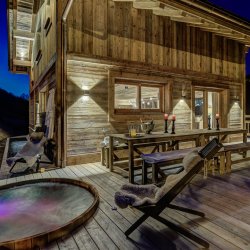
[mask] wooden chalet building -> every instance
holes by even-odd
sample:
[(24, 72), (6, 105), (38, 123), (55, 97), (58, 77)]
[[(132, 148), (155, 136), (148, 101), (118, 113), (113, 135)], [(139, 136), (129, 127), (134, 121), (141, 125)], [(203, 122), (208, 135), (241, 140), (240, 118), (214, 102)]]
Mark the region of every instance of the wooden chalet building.
[(210, 114), (213, 123), (216, 112), (220, 114), (221, 127), (242, 128), (245, 112), (245, 55), (250, 45), (250, 23), (210, 4), (206, 1), (196, 0), (50, 0), (8, 0), (9, 60), (9, 67), (13, 72), (30, 74), (30, 127), (33, 129), (38, 121), (39, 114), (46, 111), (46, 103), (51, 89), (55, 89), (55, 105), (54, 136), (57, 146), (57, 166), (99, 161), (100, 157), (100, 143), (103, 139), (105, 131), (126, 133), (128, 121), (154, 120), (156, 124), (155, 130), (163, 130), (163, 113), (176, 114), (176, 129), (207, 128), (207, 119)]

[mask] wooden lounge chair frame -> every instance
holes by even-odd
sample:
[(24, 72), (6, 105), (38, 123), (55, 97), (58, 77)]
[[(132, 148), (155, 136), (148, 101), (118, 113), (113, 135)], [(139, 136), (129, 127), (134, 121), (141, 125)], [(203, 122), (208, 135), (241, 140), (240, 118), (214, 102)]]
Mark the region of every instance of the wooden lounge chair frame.
[(209, 247), (209, 243), (195, 235), (188, 230), (180, 226), (175, 224), (160, 216), (160, 213), (166, 208), (177, 210), (188, 213), (200, 216), (205, 218), (205, 214), (199, 211), (171, 204), (170, 204), (174, 199), (184, 188), (202, 168), (204, 165), (204, 160), (208, 160), (213, 158), (213, 157), (219, 150), (223, 146), (217, 141), (219, 140), (215, 138), (209, 142), (203, 149), (199, 151), (199, 155), (204, 159), (198, 163), (178, 182), (155, 204), (136, 206), (132, 206), (135, 208), (145, 213), (133, 224), (131, 226), (125, 233), (127, 237), (140, 225), (148, 218), (151, 217), (164, 224), (173, 230), (181, 234), (203, 246), (207, 248)]
[[(36, 165), (36, 174), (39, 170), (40, 166), (41, 163), (48, 164), (53, 164), (54, 162), (54, 153), (55, 145), (53, 140), (49, 139), (50, 140), (47, 140), (43, 146), (44, 148), (44, 152), (43, 154), (39, 154), (37, 155), (37, 159), (35, 163)], [(31, 167), (28, 167), (22, 171), (18, 172), (13, 172), (13, 170), (16, 164), (19, 163), (26, 163), (25, 159), (23, 158), (19, 158), (21, 159), (16, 160), (13, 165), (9, 171), (12, 177), (13, 176), (31, 173), (32, 171)], [(48, 161), (46, 161), (42, 160), (42, 155), (44, 154), (48, 159)]]

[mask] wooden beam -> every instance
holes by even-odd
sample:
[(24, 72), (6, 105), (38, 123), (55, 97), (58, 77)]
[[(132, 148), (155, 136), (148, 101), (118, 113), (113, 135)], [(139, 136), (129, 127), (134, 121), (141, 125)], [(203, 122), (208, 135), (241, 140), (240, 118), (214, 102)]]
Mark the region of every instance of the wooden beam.
[(223, 34), (232, 34), (233, 32), (233, 30), (222, 27), (221, 27), (218, 25), (211, 24), (207, 23), (195, 24), (197, 23), (192, 23), (187, 25), (194, 27), (197, 27), (206, 31), (213, 32), (217, 32)]
[[(205, 31), (208, 31), (221, 34), (222, 35), (232, 35), (234, 34), (232, 30), (226, 29), (221, 29), (219, 28), (215, 29), (215, 28), (211, 30), (210, 28), (203, 28), (202, 24), (200, 27), (200, 28)], [(239, 34), (239, 37), (244, 37), (244, 36)]]
[(224, 34), (217, 32), (213, 32), (215, 35), (222, 36), (230, 39), (240, 41), (238, 42), (243, 42), (247, 44), (249, 44), (250, 43), (250, 39), (244, 36), (241, 36), (233, 33), (229, 34)]
[(33, 6), (33, 0), (18, 0), (18, 4), (21, 4), (19, 3), (24, 4), (31, 6)]
[(240, 21), (236, 17), (235, 19), (226, 15), (221, 13), (218, 9), (213, 9), (206, 7), (201, 3), (194, 3), (197, 1), (184, 0), (180, 1), (166, 0), (162, 0), (160, 1), (164, 4), (170, 5), (171, 7), (179, 9), (191, 14), (194, 16), (198, 16), (202, 19), (208, 21), (217, 25), (217, 24), (226, 28), (230, 28), (231, 29), (239, 32), (243, 34), (244, 35), (250, 35), (249, 25), (246, 24), (246, 22)]
[[(133, 7), (139, 9), (148, 9), (153, 10), (153, 14), (161, 16), (166, 16), (170, 17), (172, 21), (187, 23), (188, 25), (198, 27), (204, 30), (204, 31), (213, 32), (222, 36), (229, 37), (233, 39), (237, 39), (241, 42), (248, 44), (250, 36), (250, 32), (248, 28), (245, 23), (242, 23), (237, 20), (222, 14), (217, 9), (215, 10), (204, 7), (203, 4), (197, 4), (189, 1), (183, 0), (185, 1), (161, 0), (157, 1), (153, 0), (112, 0), (115, 2), (133, 2)], [(231, 33), (236, 31), (237, 35)]]
[(16, 11), (17, 7), (17, 0), (13, 0), (13, 11), (15, 9)]
[(40, 0), (36, 0), (35, 2), (34, 0), (33, 10), (33, 14), (37, 14), (37, 13), (39, 9), (40, 4)]
[(160, 6), (160, 2), (158, 1), (145, 0), (143, 1), (134, 1), (133, 3), (133, 7), (137, 9), (151, 9), (158, 8)]
[(212, 23), (206, 22), (202, 24), (188, 24), (188, 25), (193, 27), (197, 27), (204, 31), (211, 32), (212, 32), (217, 35), (225, 37), (231, 39), (236, 40), (240, 42), (244, 42), (249, 43), (250, 36), (249, 38), (248, 36), (241, 34), (243, 33), (238, 33), (230, 29), (225, 28), (219, 25), (216, 25)]
[(181, 17), (170, 17), (170, 18), (172, 21), (181, 22), (195, 24), (203, 24), (202, 20), (200, 18), (189, 16), (185, 16)]
[(219, 29), (219, 25), (218, 25), (211, 23), (205, 21), (203, 24), (188, 24), (188, 26), (196, 27), (209, 30), (210, 31), (214, 31), (215, 29), (215, 31)]
[(31, 40), (33, 41), (35, 37), (35, 34), (31, 32), (18, 30), (13, 30), (13, 37), (16, 38), (22, 39), (25, 40)]
[(13, 39), (12, 46), (13, 51), (12, 54), (12, 58), (16, 58), (16, 39)]
[(179, 10), (166, 7), (162, 8), (158, 8), (153, 10), (153, 14), (161, 16), (175, 17), (179, 18), (177, 17), (183, 17), (184, 13), (183, 11)]
[(18, 6), (17, 9), (18, 12), (21, 12), (27, 14), (33, 14), (33, 10), (29, 8), (21, 7), (23, 6)]
[(22, 60), (14, 59), (13, 60), (13, 64), (15, 65), (22, 66), (31, 67), (31, 61)]

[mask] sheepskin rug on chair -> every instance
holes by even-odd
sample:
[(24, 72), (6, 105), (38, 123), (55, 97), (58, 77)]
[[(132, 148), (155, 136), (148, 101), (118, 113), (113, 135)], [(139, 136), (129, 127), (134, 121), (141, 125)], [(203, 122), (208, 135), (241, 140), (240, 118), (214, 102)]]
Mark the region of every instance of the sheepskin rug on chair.
[(120, 190), (115, 193), (115, 203), (121, 208), (126, 208), (128, 205), (133, 206), (139, 206), (145, 204), (155, 204), (175, 185), (197, 164), (203, 160), (198, 153), (198, 150), (194, 150), (189, 154), (185, 156), (182, 163), (183, 171), (179, 172), (178, 174), (174, 174), (170, 175), (166, 178), (165, 184), (161, 187), (157, 187), (156, 185), (152, 184), (144, 185), (126, 184), (122, 186)]

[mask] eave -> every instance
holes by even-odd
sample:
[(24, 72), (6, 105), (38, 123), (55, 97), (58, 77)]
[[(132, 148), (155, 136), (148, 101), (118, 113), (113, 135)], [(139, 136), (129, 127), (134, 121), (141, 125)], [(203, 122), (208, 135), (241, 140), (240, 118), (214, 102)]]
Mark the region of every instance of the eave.
[(9, 70), (15, 73), (29, 73), (31, 65), (32, 51), (33, 42), (34, 38), (34, 33), (35, 9), (37, 5), (37, 0), (8, 0), (7, 12), (9, 49)]
[(165, 16), (169, 17), (172, 21), (186, 23), (187, 25), (196, 27), (207, 32), (212, 32), (213, 34), (228, 38), (229, 39), (235, 40), (246, 45), (246, 46), (250, 46), (250, 22), (249, 22), (223, 10), (205, 2), (198, 0), (131, 0), (112, 0), (115, 2), (133, 2), (133, 8), (149, 10), (152, 10), (153, 14), (161, 16)]

